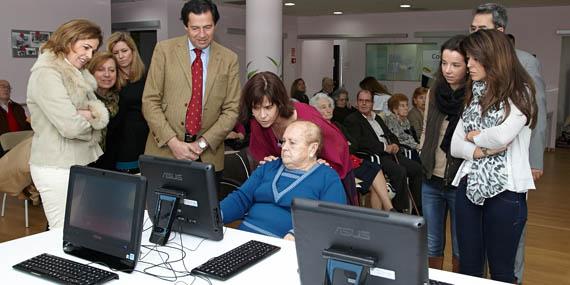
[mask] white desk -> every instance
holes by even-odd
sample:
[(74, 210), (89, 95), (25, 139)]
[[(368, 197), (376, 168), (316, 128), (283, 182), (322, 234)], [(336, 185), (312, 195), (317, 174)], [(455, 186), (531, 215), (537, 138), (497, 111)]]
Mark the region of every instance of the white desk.
[[(273, 255), (225, 282), (210, 279), (213, 284), (285, 284), (290, 285), (299, 284), (295, 247), (294, 242), (288, 241), (227, 228), (223, 240), (218, 242), (206, 240), (201, 243), (196, 251), (185, 250), (187, 254), (185, 259), (186, 267), (190, 270), (214, 256), (219, 255), (247, 241), (253, 239), (280, 246), (281, 250)], [(5, 280), (22, 284), (40, 284), (48, 282), (43, 279), (12, 269), (12, 265), (42, 253), (47, 253), (87, 264), (87, 261), (65, 254), (62, 249), (62, 228), (46, 232), (6, 242), (0, 244), (0, 276)], [(506, 284), (498, 282), (437, 270), (429, 269), (430, 279), (442, 281), (454, 284)], [(166, 284), (171, 282), (163, 281), (139, 272), (127, 273), (118, 272), (120, 279), (107, 284)], [(187, 235), (181, 235), (184, 247), (192, 249), (196, 248), (202, 239)], [(141, 260), (155, 264), (161, 262), (161, 258), (155, 250)], [(180, 259), (180, 251), (162, 247), (160, 249), (169, 252), (171, 260)], [(195, 279), (191, 275), (178, 279), (176, 284), (190, 284)], [(173, 276), (172, 271), (158, 268), (149, 272), (156, 274)], [(178, 235), (167, 244), (180, 249), (180, 236)], [(152, 245), (148, 241), (150, 229), (143, 233), (142, 245)], [(175, 270), (185, 271), (181, 261), (173, 264)], [(142, 271), (150, 265), (139, 262), (136, 269)], [(198, 279), (192, 284), (199, 285), (208, 284), (205, 280)], [(141, 257), (150, 250), (141, 248)], [(108, 270), (107, 268), (94, 264), (92, 266)]]

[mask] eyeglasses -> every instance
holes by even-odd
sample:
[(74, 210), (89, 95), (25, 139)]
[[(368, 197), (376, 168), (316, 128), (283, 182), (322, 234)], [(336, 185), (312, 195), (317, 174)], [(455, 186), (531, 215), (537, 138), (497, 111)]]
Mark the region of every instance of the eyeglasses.
[(358, 99), (357, 102), (360, 103), (366, 104), (374, 102), (370, 99)]
[(9, 86), (1, 85), (0, 84), (0, 89), (4, 89), (10, 91), (13, 89)]

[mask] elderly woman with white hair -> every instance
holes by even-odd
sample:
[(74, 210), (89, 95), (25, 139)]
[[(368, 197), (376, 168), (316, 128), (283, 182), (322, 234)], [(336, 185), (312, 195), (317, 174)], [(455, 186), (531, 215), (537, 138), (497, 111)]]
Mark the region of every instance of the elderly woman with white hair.
[[(361, 180), (362, 191), (366, 193), (371, 190), (371, 208), (389, 210), (394, 210), (393, 206), (389, 197), (385, 178), (380, 165), (364, 159), (361, 159), (351, 154), (351, 158), (356, 178)], [(317, 109), (322, 115), (324, 119), (331, 121), (333, 116), (334, 102), (331, 97), (324, 93), (318, 93), (311, 98), (309, 104)], [(343, 130), (343, 126), (334, 121), (333, 124), (348, 138), (349, 148), (351, 144), (349, 134)]]
[(320, 129), (316, 124), (306, 121), (295, 121), (288, 126), (284, 133), (280, 158), (260, 165), (240, 188), (228, 195), (220, 204), (224, 224), (229, 223), (239, 219), (243, 219), (239, 228), (248, 231), (275, 237), (284, 237), (292, 240), (293, 229), (291, 215), (291, 204), (294, 198), (301, 198), (334, 202), (342, 204), (347, 204), (345, 192), (338, 174), (328, 166), (317, 162), (318, 152), (321, 147), (322, 137)]

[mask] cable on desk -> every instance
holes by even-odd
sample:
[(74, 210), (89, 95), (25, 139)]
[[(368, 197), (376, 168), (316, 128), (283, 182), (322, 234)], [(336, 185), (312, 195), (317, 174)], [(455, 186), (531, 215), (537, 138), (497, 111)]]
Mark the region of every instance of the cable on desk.
[[(145, 269), (135, 271), (169, 282), (175, 282), (175, 284), (184, 284), (188, 285), (188, 283), (179, 279), (188, 276), (194, 277), (189, 285), (194, 284), (198, 278), (203, 280), (210, 285), (213, 283), (206, 277), (191, 274), (191, 270), (188, 269), (185, 263), (185, 259), (187, 255), (186, 250), (194, 252), (199, 249), (199, 248), (206, 239), (201, 239), (195, 248), (189, 248), (184, 246), (181, 232), (182, 228), (182, 224), (179, 224), (178, 231), (173, 233), (166, 245), (162, 246), (154, 245), (142, 245), (138, 262), (147, 266)], [(158, 254), (162, 262), (158, 263), (149, 262), (145, 260), (153, 251)], [(180, 258), (171, 260), (172, 255), (162, 249), (171, 249), (180, 254)], [(172, 274), (159, 274), (151, 271), (156, 269), (166, 270)], [(174, 265), (182, 260), (183, 270), (178, 270), (174, 269)], [(178, 236), (180, 240), (180, 244), (174, 241)], [(145, 231), (152, 227), (145, 229)]]
[[(193, 276), (195, 277), (190, 285), (192, 285), (196, 279), (196, 277), (197, 277), (204, 280), (210, 285), (212, 284), (209, 278), (208, 278), (198, 275), (197, 276), (190, 273), (192, 272), (187, 268), (183, 257), (182, 262), (183, 266), (186, 271)], [(181, 251), (185, 253), (184, 248), (185, 250), (185, 248), (183, 244), (182, 234), (179, 235), (180, 241)], [(206, 239), (204, 237), (198, 244), (195, 249), (189, 249), (189, 250), (193, 251), (197, 250), (200, 246)], [(181, 232), (181, 226), (179, 223), (179, 232)]]
[[(145, 226), (146, 224), (150, 219), (148, 216), (143, 223), (143, 228), (144, 228), (144, 224)], [(143, 229), (143, 232), (144, 232), (152, 228), (153, 226), (152, 222), (151, 224), (152, 225), (146, 228), (147, 229)]]

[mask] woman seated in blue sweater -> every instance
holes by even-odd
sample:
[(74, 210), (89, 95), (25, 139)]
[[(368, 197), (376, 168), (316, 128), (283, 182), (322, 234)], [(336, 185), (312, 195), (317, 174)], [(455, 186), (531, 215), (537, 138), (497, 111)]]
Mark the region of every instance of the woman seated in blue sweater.
[(346, 204), (346, 195), (338, 174), (328, 166), (317, 162), (317, 157), (321, 144), (321, 131), (315, 124), (307, 121), (295, 121), (288, 126), (283, 135), (281, 158), (271, 161), (259, 166), (245, 183), (237, 190), (228, 195), (220, 204), (224, 223), (229, 223), (239, 219), (243, 219), (239, 229), (275, 237), (293, 238), (292, 234), (291, 203), (294, 198), (301, 198), (328, 201)]

